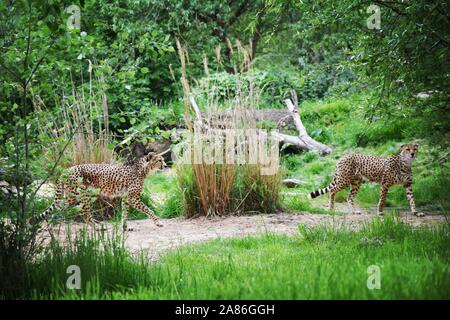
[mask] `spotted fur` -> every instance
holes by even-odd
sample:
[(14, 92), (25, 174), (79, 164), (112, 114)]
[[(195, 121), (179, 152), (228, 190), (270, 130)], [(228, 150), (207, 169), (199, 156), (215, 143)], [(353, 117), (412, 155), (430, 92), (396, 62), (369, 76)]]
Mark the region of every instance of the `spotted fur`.
[[(100, 189), (100, 195), (104, 198), (110, 200), (127, 195), (126, 204), (133, 207), (138, 210), (143, 212), (159, 226), (162, 226), (161, 222), (147, 206), (140, 200), (140, 196), (143, 190), (145, 177), (152, 171), (165, 167), (165, 163), (161, 155), (156, 155), (150, 152), (149, 154), (133, 162), (129, 162), (124, 164), (84, 164), (73, 166), (68, 169), (66, 182), (60, 181), (56, 187), (56, 191), (55, 200), (50, 207), (38, 216), (33, 218), (32, 223), (46, 219), (51, 212), (63, 204), (65, 197), (69, 205), (74, 205), (81, 202), (83, 215), (86, 223), (91, 223), (90, 213), (90, 200), (86, 195), (87, 188), (93, 188)], [(124, 210), (123, 216), (123, 220), (126, 221), (127, 210)]]
[(355, 213), (361, 213), (355, 210), (353, 201), (363, 181), (381, 183), (381, 191), (378, 206), (378, 214), (382, 216), (386, 197), (389, 187), (396, 184), (403, 184), (405, 188), (407, 198), (410, 204), (411, 212), (419, 216), (423, 216), (423, 213), (417, 213), (412, 188), (413, 178), (411, 169), (412, 163), (417, 154), (418, 148), (418, 144), (406, 144), (401, 146), (400, 150), (398, 153), (388, 157), (378, 157), (369, 155), (355, 154), (346, 155), (337, 162), (335, 175), (330, 185), (325, 188), (314, 191), (309, 194), (309, 198), (315, 198), (326, 193), (330, 193), (329, 204), (329, 209), (333, 211), (334, 205), (334, 198), (336, 193), (344, 189), (345, 187), (350, 186), (350, 191), (347, 201), (351, 211)]

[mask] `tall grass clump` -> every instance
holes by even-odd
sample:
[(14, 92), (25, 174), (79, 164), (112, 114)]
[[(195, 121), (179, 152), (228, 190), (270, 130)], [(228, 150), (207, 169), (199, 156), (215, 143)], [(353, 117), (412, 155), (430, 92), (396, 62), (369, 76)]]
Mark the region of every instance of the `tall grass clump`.
[(29, 228), (21, 227), (18, 223), (13, 223), (8, 219), (0, 217), (0, 300), (7, 299), (12, 299), (23, 298), (23, 295), (27, 288), (27, 266), (38, 254), (42, 250), (41, 242), (37, 237), (37, 228)]
[[(278, 194), (280, 185), (279, 162), (279, 154), (267, 141), (267, 134), (256, 130), (256, 123), (254, 114), (258, 107), (260, 92), (252, 81), (244, 83), (238, 80), (245, 74), (247, 79), (251, 79), (250, 57), (248, 51), (237, 41), (236, 52), (240, 59), (235, 67), (237, 87), (230, 91), (225, 100), (219, 87), (210, 76), (208, 62), (204, 60), (205, 77), (195, 83), (192, 88), (186, 75), (187, 50), (178, 43), (178, 50), (181, 62), (181, 80), (184, 92), (186, 126), (191, 130), (177, 151), (178, 159), (175, 167), (180, 188), (183, 192), (183, 207), (186, 216), (200, 215), (211, 216), (242, 212), (256, 211), (273, 212), (279, 207)], [(255, 146), (258, 150), (258, 161), (252, 161), (250, 152)], [(267, 175), (264, 168), (269, 166), (277, 169)], [(216, 50), (216, 54), (220, 65), (220, 50)], [(198, 107), (196, 101), (201, 102), (202, 108)]]

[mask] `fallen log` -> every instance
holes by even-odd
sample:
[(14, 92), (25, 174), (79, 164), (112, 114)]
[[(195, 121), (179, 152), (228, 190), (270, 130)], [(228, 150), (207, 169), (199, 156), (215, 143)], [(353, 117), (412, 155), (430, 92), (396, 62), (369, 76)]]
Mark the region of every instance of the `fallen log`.
[[(288, 110), (272, 109), (263, 109), (261, 110), (254, 110), (253, 113), (256, 122), (260, 123), (265, 121), (273, 123), (275, 128), (280, 130), (285, 129), (296, 129), (294, 122), (289, 111)], [(229, 123), (232, 118), (233, 114), (229, 111), (223, 111), (214, 116), (213, 121), (214, 126), (219, 126), (220, 123)]]
[(299, 134), (298, 136), (289, 135), (278, 132), (272, 132), (272, 136), (276, 138), (283, 144), (287, 144), (292, 145), (296, 148), (300, 150), (309, 150), (317, 152), (322, 156), (331, 153), (332, 148), (315, 140), (309, 136), (306, 129), (303, 124), (298, 111), (298, 107), (297, 96), (294, 90), (292, 93), (292, 99), (286, 99), (285, 102), (287, 106), (290, 116), (292, 119)]
[[(306, 129), (303, 124), (298, 111), (298, 102), (296, 93), (292, 90), (292, 99), (286, 99), (285, 102), (287, 106), (288, 112), (281, 112), (275, 113), (278, 121), (277, 128), (282, 121), (285, 125), (291, 121), (299, 133), (298, 137), (278, 132), (272, 132), (271, 136), (279, 140), (281, 144), (288, 144), (294, 146), (299, 150), (309, 150), (317, 152), (321, 155), (326, 155), (332, 152), (332, 148), (315, 140), (309, 136)], [(194, 98), (190, 95), (189, 100), (195, 114), (194, 127), (201, 130), (207, 130), (210, 128), (206, 123)], [(211, 114), (209, 121), (211, 128), (223, 128), (225, 123), (229, 123), (232, 116), (231, 112), (225, 112), (220, 114), (219, 114), (211, 119)], [(259, 121), (263, 120), (264, 113), (260, 110), (256, 110), (253, 115), (255, 117), (255, 121)], [(264, 135), (265, 133), (261, 130), (260, 134)]]
[(286, 99), (285, 102), (294, 122), (297, 129), (299, 133), (299, 137), (287, 136), (284, 137), (286, 142), (291, 143), (297, 146), (302, 149), (306, 149), (316, 151), (321, 155), (325, 155), (331, 153), (332, 148), (315, 140), (309, 136), (303, 124), (298, 111), (298, 104), (296, 95), (294, 90), (293, 92), (293, 100), (289, 99)]
[(298, 179), (293, 178), (289, 178), (287, 179), (283, 179), (281, 182), (282, 184), (288, 186), (286, 187), (292, 188), (301, 185), (305, 185), (305, 182)]

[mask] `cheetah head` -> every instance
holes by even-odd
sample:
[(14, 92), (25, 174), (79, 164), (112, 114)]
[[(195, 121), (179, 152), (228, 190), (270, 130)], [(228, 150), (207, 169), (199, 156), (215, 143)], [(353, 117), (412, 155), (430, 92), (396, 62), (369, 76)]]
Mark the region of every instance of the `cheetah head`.
[(409, 144), (405, 144), (400, 147), (400, 156), (402, 160), (410, 163), (417, 155), (419, 145), (416, 143), (411, 143)]
[(160, 154), (156, 154), (152, 152), (151, 152), (144, 156), (143, 159), (143, 165), (147, 174), (151, 171), (155, 171), (164, 169), (166, 167), (166, 163), (165, 163), (163, 158)]

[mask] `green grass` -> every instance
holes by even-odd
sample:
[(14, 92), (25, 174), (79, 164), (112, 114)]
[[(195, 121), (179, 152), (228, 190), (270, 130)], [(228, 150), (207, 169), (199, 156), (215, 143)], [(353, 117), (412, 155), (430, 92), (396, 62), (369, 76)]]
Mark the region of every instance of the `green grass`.
[[(94, 299), (320, 299), (450, 299), (450, 267), (449, 263), (450, 227), (449, 222), (430, 228), (413, 228), (388, 216), (383, 220), (377, 219), (358, 232), (332, 227), (320, 227), (312, 229), (299, 225), (299, 235), (292, 237), (269, 234), (232, 239), (218, 239), (198, 245), (188, 246), (167, 254), (157, 262), (149, 263), (143, 256), (133, 257), (121, 245), (119, 240), (107, 241), (103, 238), (82, 237), (71, 245), (64, 247), (53, 245), (29, 267), (29, 284), (32, 289), (31, 295), (37, 299), (71, 299), (75, 298)], [(65, 290), (66, 267), (74, 264), (80, 266), (82, 275), (82, 290)], [(381, 289), (369, 290), (367, 286), (368, 268), (371, 264), (379, 266), (381, 271)]]
[(309, 200), (305, 199), (305, 195), (284, 195), (281, 199), (282, 204), (284, 209), (290, 212), (307, 212), (317, 214), (343, 214), (339, 212), (323, 209), (313, 206)]

